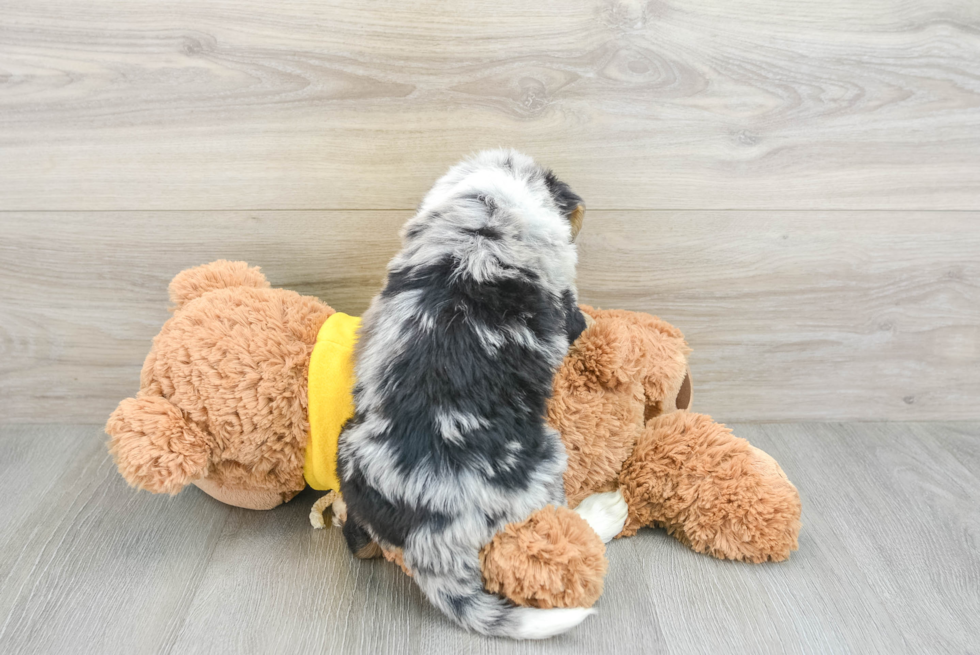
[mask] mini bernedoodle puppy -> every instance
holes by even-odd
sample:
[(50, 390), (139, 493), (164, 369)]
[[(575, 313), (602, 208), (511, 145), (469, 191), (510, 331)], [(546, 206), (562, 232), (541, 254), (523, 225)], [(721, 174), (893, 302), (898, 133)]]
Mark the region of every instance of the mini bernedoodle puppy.
[(575, 281), (577, 257), (574, 241), (585, 213), (582, 201), (569, 187), (525, 155), (509, 150), (485, 151), (451, 168), (427, 194), (418, 211), (402, 230), (402, 249), (389, 264), (386, 284), (364, 315), (356, 350), (355, 413), (339, 437), (339, 469), (347, 516), (343, 534), (355, 555), (377, 544), (402, 551), (404, 563), (429, 601), (465, 628), (485, 634), (518, 638), (545, 638), (573, 628), (594, 610), (519, 608), (483, 589), (478, 553), (506, 523), (521, 521), (547, 504), (565, 505), (562, 476), (567, 458), (558, 433), (546, 424), (545, 414), (555, 372), (575, 338), (586, 328), (577, 304)]

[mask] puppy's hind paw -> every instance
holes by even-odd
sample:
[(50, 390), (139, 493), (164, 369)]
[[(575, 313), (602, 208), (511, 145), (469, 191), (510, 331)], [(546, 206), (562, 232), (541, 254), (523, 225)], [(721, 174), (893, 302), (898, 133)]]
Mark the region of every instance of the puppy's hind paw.
[(573, 510), (586, 520), (604, 543), (608, 542), (621, 532), (627, 519), (628, 506), (619, 490), (611, 492), (599, 493), (588, 496)]

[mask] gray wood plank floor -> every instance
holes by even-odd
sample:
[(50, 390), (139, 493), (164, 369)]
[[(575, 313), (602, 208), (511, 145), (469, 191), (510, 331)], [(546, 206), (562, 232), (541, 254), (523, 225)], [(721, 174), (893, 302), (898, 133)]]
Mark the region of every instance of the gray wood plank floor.
[(776, 457), (800, 490), (805, 505), (800, 549), (787, 563), (760, 566), (718, 561), (693, 553), (655, 529), (609, 545), (610, 571), (598, 614), (574, 632), (546, 643), (495, 641), (461, 632), (426, 604), (409, 579), (391, 564), (351, 560), (337, 530), (313, 531), (306, 516), (317, 494), (308, 491), (278, 510), (259, 513), (225, 507), (192, 488), (173, 498), (131, 491), (114, 470), (98, 426), (7, 426), (0, 429), (0, 610), (0, 652), (7, 653), (482, 653), (797, 652), (968, 653), (980, 648), (980, 424), (871, 424), (771, 424), (734, 426), (737, 432)]

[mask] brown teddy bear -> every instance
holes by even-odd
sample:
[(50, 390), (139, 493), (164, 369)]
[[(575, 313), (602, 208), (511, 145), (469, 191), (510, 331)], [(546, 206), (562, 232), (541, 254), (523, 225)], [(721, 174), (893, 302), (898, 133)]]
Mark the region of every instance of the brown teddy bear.
[(695, 550), (721, 558), (756, 562), (785, 560), (797, 546), (800, 510), (799, 494), (773, 459), (707, 416), (689, 412), (694, 395), (686, 357), (690, 351), (680, 331), (666, 322), (646, 314), (619, 310), (598, 310), (583, 306), (589, 326), (571, 349), (556, 376), (548, 419), (561, 433), (570, 458), (564, 479), (570, 508), (590, 494), (619, 489), (630, 511), (621, 536), (634, 535), (640, 527), (659, 525)]
[[(292, 498), (307, 485), (336, 492), (336, 436), (349, 414), (355, 320), (313, 298), (271, 287), (259, 270), (241, 262), (220, 261), (178, 273), (168, 288), (175, 311), (155, 339), (143, 366), (139, 394), (121, 402), (107, 423), (111, 451), (122, 475), (133, 485), (154, 492), (176, 493), (191, 482), (221, 502), (251, 509), (270, 509)], [(565, 481), (569, 507), (590, 505), (619, 523), (610, 531), (608, 523), (598, 531), (631, 536), (641, 527), (660, 525), (694, 549), (717, 557), (757, 562), (786, 559), (796, 547), (800, 509), (797, 492), (773, 460), (706, 416), (689, 413), (691, 388), (686, 345), (679, 330), (646, 314), (583, 308), (589, 325), (573, 346), (557, 374), (548, 419), (561, 433), (569, 455)], [(566, 508), (545, 507), (520, 524), (510, 524), (480, 553), (486, 587), (520, 604), (544, 607), (590, 606), (600, 595), (606, 566), (602, 541), (579, 514)], [(334, 514), (343, 514), (343, 503), (337, 500)], [(384, 554), (398, 562), (398, 553)]]
[[(646, 314), (617, 310), (598, 310), (583, 305), (588, 326), (569, 351), (556, 377), (547, 420), (561, 433), (569, 458), (564, 478), (569, 508), (597, 498), (600, 492), (612, 492), (624, 500), (629, 512), (619, 537), (633, 535), (642, 527), (661, 526), (695, 551), (723, 559), (757, 562), (786, 560), (797, 547), (801, 507), (798, 492), (772, 458), (709, 417), (690, 412), (693, 391), (686, 357), (690, 351), (680, 331), (662, 320)], [(564, 585), (578, 582), (584, 575), (564, 576), (560, 539), (541, 539), (530, 522), (506, 527), (481, 554), (485, 586), (519, 604), (546, 607), (590, 606), (602, 590), (580, 584), (570, 590)]]

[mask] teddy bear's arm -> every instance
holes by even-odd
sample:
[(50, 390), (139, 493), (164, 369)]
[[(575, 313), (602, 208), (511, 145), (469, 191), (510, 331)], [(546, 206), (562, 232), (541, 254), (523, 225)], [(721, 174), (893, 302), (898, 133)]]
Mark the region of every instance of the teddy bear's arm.
[(622, 536), (634, 535), (643, 526), (660, 526), (696, 551), (724, 559), (758, 562), (786, 560), (797, 547), (801, 508), (798, 492), (773, 459), (707, 416), (688, 412), (675, 412), (650, 421), (620, 473), (620, 488), (629, 507), (629, 517)]

